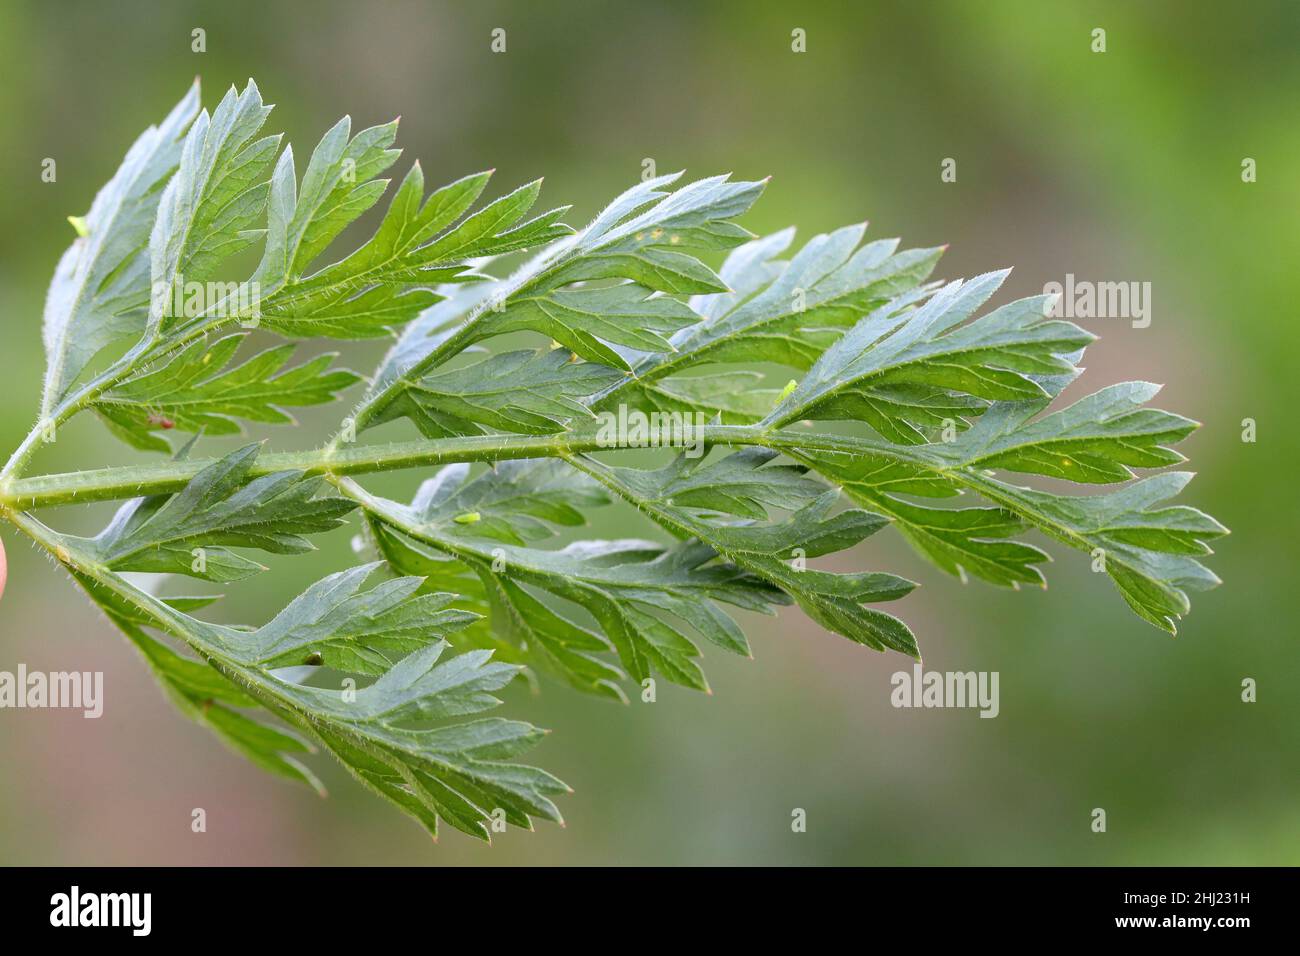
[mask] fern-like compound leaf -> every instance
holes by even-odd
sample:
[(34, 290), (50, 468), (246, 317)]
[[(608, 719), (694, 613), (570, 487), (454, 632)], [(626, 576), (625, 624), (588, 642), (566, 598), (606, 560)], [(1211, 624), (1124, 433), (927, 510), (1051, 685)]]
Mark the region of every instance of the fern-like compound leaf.
[[(621, 193), (579, 232), (562, 223), (568, 205), (537, 211), (540, 179), (484, 201), (490, 170), (429, 190), (419, 162), (389, 192), (398, 122), (359, 128), (346, 116), (327, 130), (300, 173), (293, 149), (264, 129), (271, 110), (252, 81), (201, 111), (197, 87), (138, 140), (84, 217), (49, 286), (43, 327), (47, 364), (39, 422), (0, 472), (0, 515), (60, 563), (137, 649), (176, 706), (262, 768), (321, 790), (310, 755), (327, 750), (361, 783), (436, 833), (443, 823), (476, 837), (561, 816), (553, 800), (568, 789), (549, 773), (515, 761), (542, 737), (533, 725), (489, 715), (514, 683), (553, 679), (586, 693), (624, 702), (657, 680), (706, 691), (705, 651), (751, 654), (744, 616), (792, 607), (860, 646), (920, 657), (919, 642), (904, 621), (913, 582), (875, 566), (871, 546), (892, 528), (941, 572), (1007, 587), (1045, 584), (1043, 539), (1083, 553), (1141, 619), (1171, 632), (1189, 610), (1189, 592), (1219, 583), (1203, 562), (1226, 528), (1201, 511), (1172, 501), (1190, 481), (1177, 448), (1197, 423), (1151, 405), (1157, 386), (1129, 381), (1061, 402), (1093, 334), (1054, 315), (1045, 295), (993, 305), (1007, 272), (932, 283), (942, 248), (905, 249), (855, 223), (796, 244), (793, 228), (756, 238), (739, 223), (767, 181), (656, 176)], [(205, 621), (214, 593), (167, 594), (175, 576), (230, 585), (265, 568), (253, 554), (296, 555), (352, 520), (369, 559), (311, 583), (260, 626)], [(266, 338), (393, 341), (352, 410), (320, 447), (273, 453), (253, 444), (221, 456), (190, 459), (196, 445), (255, 424), (291, 424), (290, 409), (331, 403), (359, 379), (328, 352), (294, 362), (294, 343), (261, 343)], [(90, 409), (134, 449), (168, 452), (167, 431), (193, 436), (171, 461), (27, 476), (32, 460), (66, 422)], [(55, 532), (30, 513), (48, 505), (128, 499), (97, 536)], [(368, 474), (404, 467), (421, 472), (413, 498), (369, 489)], [(649, 525), (644, 537), (605, 536), (583, 527), (603, 510)]]

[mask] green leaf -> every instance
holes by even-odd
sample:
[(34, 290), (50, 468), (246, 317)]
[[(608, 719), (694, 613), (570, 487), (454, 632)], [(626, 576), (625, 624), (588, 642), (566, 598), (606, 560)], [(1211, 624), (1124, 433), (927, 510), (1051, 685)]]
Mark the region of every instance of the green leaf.
[(965, 466), (1009, 470), (1086, 483), (1121, 482), (1133, 477), (1132, 467), (1156, 468), (1185, 461), (1184, 456), (1168, 447), (1186, 438), (1199, 426), (1194, 421), (1165, 411), (1141, 407), (1158, 393), (1161, 387), (1145, 382), (1126, 382), (1105, 388), (1057, 412), (1032, 420), (1047, 403), (1024, 403), (1015, 413), (989, 417), (989, 427), (972, 430), (937, 450), (940, 455)]
[[(437, 598), (412, 595), (411, 581), (387, 582), (364, 592), (358, 587), (375, 565), (335, 574), (308, 589), (267, 625), (253, 630), (204, 622), (172, 607), (97, 563), (80, 539), (40, 531), (41, 538), (57, 550), (78, 581), (144, 653), (166, 690), (191, 716), (212, 728), (226, 743), (267, 769), (320, 787), (318, 781), (289, 754), (311, 749), (301, 736), (249, 718), (245, 709), (259, 706), (333, 753), (358, 780), (414, 817), (436, 837), (439, 819), (479, 839), (490, 840), (488, 821), (498, 811), (513, 825), (532, 829), (532, 817), (562, 820), (551, 798), (569, 789), (546, 771), (509, 761), (538, 742), (543, 732), (522, 722), (474, 717), (500, 704), (495, 694), (519, 673), (518, 667), (490, 660), (490, 652), (476, 651), (448, 658), (441, 634), (460, 627), (468, 615), (443, 610)], [(288, 670), (268, 667), (309, 647), (343, 665), (362, 664), (373, 682), (333, 689), (294, 682)], [(144, 626), (180, 639), (208, 665), (184, 658), (144, 632)], [(403, 642), (417, 648), (403, 654)], [(202, 669), (213, 667), (217, 680)]]
[[(583, 231), (551, 243), (507, 278), (493, 282), (480, 294), (463, 301), (466, 311), (436, 313), (437, 327), (460, 319), (459, 326), (446, 335), (430, 336), (434, 321), (398, 345), (377, 376), (377, 383), (358, 407), (356, 417), (361, 427), (394, 417), (388, 406), (401, 400), (405, 386), (472, 344), (509, 332), (528, 331), (544, 335), (590, 361), (626, 370), (634, 350), (672, 350), (665, 336), (696, 322), (696, 314), (678, 300), (650, 293), (719, 292), (727, 287), (703, 262), (680, 250), (729, 248), (749, 238), (749, 234), (728, 221), (744, 212), (760, 195), (764, 182), (730, 182), (726, 175), (698, 181), (673, 192), (663, 190), (681, 176), (675, 173), (640, 183), (614, 200)], [(474, 247), (476, 255), (497, 255), (499, 247)], [(618, 284), (578, 285), (593, 280), (626, 280)]]
[(673, 347), (664, 336), (693, 324), (699, 318), (687, 305), (671, 298), (652, 294), (649, 288), (633, 283), (612, 286), (550, 291), (544, 294), (515, 296), (502, 312), (487, 315), (478, 323), (477, 338), (517, 331), (534, 331), (549, 337), (587, 360), (630, 370), (629, 362), (610, 343), (642, 351), (671, 351)]
[(197, 340), (160, 366), (133, 377), (104, 393), (93, 406), (114, 432), (135, 447), (145, 450), (169, 451), (169, 444), (155, 433), (168, 430), (213, 435), (241, 434), (240, 420), (276, 424), (297, 424), (283, 408), (324, 404), (336, 400), (338, 393), (359, 381), (359, 376), (349, 370), (329, 367), (338, 353), (324, 353), (292, 368), (285, 368), (294, 350), (290, 344), (269, 348), (236, 365), (230, 363), (246, 335), (232, 334), (212, 341)]
[(260, 446), (250, 444), (202, 470), (180, 493), (134, 499), (121, 507), (107, 527), (93, 539), (71, 538), (101, 565), (112, 570), (178, 573), (213, 581), (239, 580), (264, 568), (230, 548), (249, 547), (280, 554), (302, 553), (314, 548), (304, 535), (326, 531), (339, 526), (355, 504), (337, 495), (321, 493), (326, 487), (323, 479), (296, 472), (283, 472), (250, 479), (249, 474)]
[(151, 279), (150, 328), (160, 332), (216, 312), (239, 316), (250, 306), (238, 288), (220, 289), (214, 297), (204, 295), (196, 309), (175, 310), (176, 300), (188, 304), (190, 284), (207, 282), (227, 258), (261, 238), (263, 230), (250, 228), (260, 221), (267, 202), (267, 176), (281, 137), (255, 138), (272, 109), (263, 104), (257, 85), (250, 79), (242, 94), (231, 88), (213, 113), (201, 112), (189, 129), (177, 170), (163, 193), (150, 237)]
[[(610, 467), (585, 457), (574, 462), (670, 531), (695, 538), (714, 553), (790, 595), (808, 615), (828, 629), (877, 650), (894, 649), (919, 658), (915, 637), (903, 622), (888, 613), (862, 605), (901, 598), (915, 587), (914, 583), (891, 574), (868, 572), (840, 574), (807, 568), (805, 560), (852, 547), (887, 523), (879, 515), (853, 510), (831, 514), (838, 493), (806, 475), (801, 467), (773, 464), (775, 452), (749, 448), (710, 463), (681, 456), (664, 469), (649, 471)], [(770, 509), (793, 511), (787, 519), (767, 522)]]
[(623, 278), (655, 290), (670, 293), (722, 292), (727, 288), (720, 278), (699, 260), (681, 251), (685, 249), (713, 250), (729, 248), (750, 238), (749, 233), (727, 222), (746, 211), (761, 193), (766, 182), (733, 182), (725, 175), (696, 181), (672, 192), (660, 191), (680, 178), (680, 172), (646, 181), (619, 196), (582, 232), (552, 269), (538, 271), (526, 283), (535, 289), (551, 288), (581, 280)]
[(685, 375), (647, 380), (636, 379), (625, 388), (619, 388), (620, 396), (629, 407), (653, 411), (693, 414), (700, 411), (710, 418), (716, 416), (728, 424), (755, 422), (765, 417), (775, 405), (780, 393), (778, 389), (760, 387), (765, 380), (763, 373), (739, 369), (694, 375)]
[(199, 111), (199, 94), (197, 81), (161, 124), (149, 127), (128, 151), (121, 166), (96, 197), (89, 212), (79, 219), (81, 227), (78, 237), (60, 259), (46, 297), (43, 333), (47, 361), (41, 417), (47, 418), (100, 350), (124, 337), (137, 335), (144, 329), (150, 299), (149, 238), (164, 185), (180, 161), (185, 132)]
[[(856, 502), (892, 520), (894, 527), (915, 549), (945, 571), (965, 581), (968, 573), (995, 585), (1017, 588), (1022, 584), (1046, 585), (1037, 565), (1050, 559), (1044, 551), (1026, 542), (1007, 540), (1029, 528), (1023, 517), (1002, 508), (973, 507), (963, 508), (940, 508), (918, 504), (885, 491), (892, 487), (920, 494), (914, 481), (901, 485), (889, 480), (892, 470), (870, 457), (828, 456), (820, 453), (806, 458), (822, 475), (840, 484), (847, 495)], [(952, 488), (941, 479), (935, 479), (946, 491)]]
[(932, 271), (943, 249), (897, 250), (897, 239), (878, 240), (860, 246), (866, 224), (859, 224), (811, 238), (788, 264), (774, 259), (789, 246), (795, 233), (791, 228), (740, 247), (731, 254), (721, 274), (734, 292), (694, 298), (691, 304), (705, 320), (674, 338), (675, 357), (645, 359), (635, 368), (639, 377), (656, 376), (704, 362), (774, 362), (806, 370), (842, 330), (876, 308), (906, 293), (921, 294), (920, 285)]
[(591, 362), (574, 362), (572, 353), (564, 349), (540, 351), (517, 351), (493, 355), (469, 365), (435, 371), (404, 387), (399, 397), (374, 423), (407, 415), (426, 437), (479, 434), (485, 426), (502, 431), (530, 434), (559, 432), (570, 418), (594, 419), (594, 413), (578, 400), (622, 377), (616, 370)]
[(975, 479), (976, 486), (987, 496), (1024, 515), (1025, 519), (1048, 535), (1089, 553), (1095, 563), (1109, 575), (1130, 607), (1145, 620), (1170, 633), (1176, 633), (1176, 621), (1191, 609), (1186, 590), (1205, 590), (1218, 585), (1221, 580), (1192, 556), (1212, 553), (1208, 542), (1229, 532), (1219, 522), (1196, 509), (1185, 506), (1152, 508), (1179, 493), (1193, 476), (1186, 472), (1171, 472), (1147, 478), (1107, 494), (1085, 497), (1061, 496), (1008, 485), (988, 478)]
[[(295, 282), (341, 231), (375, 203), (383, 193), (388, 181), (374, 179), (396, 161), (401, 151), (389, 148), (396, 137), (397, 121), (367, 129), (351, 137), (351, 118), (345, 116), (327, 132), (312, 154), (299, 189), (291, 146), (283, 152), (271, 178), (268, 227), (264, 257), (254, 277), (269, 289), (278, 291), (285, 283)], [(269, 297), (263, 309), (271, 307), (275, 298)]]
[(586, 525), (586, 511), (609, 503), (609, 496), (596, 481), (578, 473), (561, 461), (544, 459), (500, 462), (471, 480), (468, 464), (447, 465), (420, 486), (410, 506), (421, 527), (442, 528), (468, 512), (480, 516), (471, 526), (458, 529), (460, 534), (520, 545), (550, 538), (558, 528), (574, 528)]
[(274, 289), (262, 302), (261, 319), (269, 329), (294, 337), (321, 335), (336, 338), (382, 337), (414, 318), (442, 297), (432, 289), (442, 283), (480, 278), (470, 271), (469, 260), (503, 253), (554, 240), (573, 231), (557, 221), (568, 207), (558, 208), (526, 222), (518, 222), (537, 198), (540, 180), (499, 199), (461, 220), (485, 187), (490, 172), (467, 177), (432, 193), (422, 204), (425, 181), (417, 163), (399, 187), (375, 236), (351, 255), (304, 278), (308, 266), (339, 231), (373, 204), (383, 192), (387, 181), (364, 181), (390, 165), (398, 151), (384, 149), (395, 135), (396, 123), (363, 132), (345, 146), (348, 129), (346, 117), (319, 145), (304, 177), (302, 196), (297, 196), (291, 153), (281, 162), (275, 176), (267, 256), (257, 275)]
[(856, 325), (825, 352), (794, 391), (770, 414), (768, 421), (780, 425), (803, 419), (866, 420), (898, 414), (900, 423), (915, 426), (906, 416), (915, 403), (901, 404), (878, 401), (874, 391), (881, 387), (937, 388), (987, 401), (1036, 399), (1047, 395), (1034, 378), (1075, 372), (1071, 357), (1095, 338), (1072, 323), (1045, 318), (1049, 296), (1021, 299), (965, 325), (968, 317), (996, 291), (1007, 273), (999, 272), (948, 285), (917, 309), (900, 309), (892, 302)]
[(470, 623), (476, 616), (466, 611), (447, 609), (455, 595), (445, 593), (414, 596), (423, 579), (410, 577), (386, 581), (364, 592), (359, 587), (377, 566), (377, 562), (329, 575), (293, 599), (272, 621), (251, 632), (231, 627), (219, 631), (232, 656), (242, 663), (267, 668), (311, 664), (359, 674), (382, 675), (402, 659)]
[[(423, 577), (423, 592), (451, 591), (458, 595), (457, 606), (485, 616), (451, 638), (455, 644), (493, 649), (499, 659), (541, 666), (582, 689), (624, 700), (618, 684), (623, 672), (590, 654), (608, 651), (606, 642), (548, 612), (529, 594), (494, 575), (479, 576), (469, 564), (409, 539), (378, 520), (369, 525), (379, 553), (398, 573)], [(410, 507), (416, 523), (431, 534), (447, 528), (464, 537), (519, 545), (542, 541), (554, 535), (557, 529), (579, 527), (586, 523), (585, 511), (609, 502), (608, 496), (597, 483), (555, 460), (504, 461), (471, 480), (468, 464), (448, 465), (422, 484)], [(542, 620), (548, 625), (525, 642), (535, 656), (532, 658), (504, 636)], [(522, 605), (527, 613), (497, 633), (491, 625), (511, 618), (507, 602)], [(457, 520), (468, 513), (480, 516), (468, 525)], [(661, 550), (653, 545), (647, 557)]]
[[(483, 540), (469, 527), (450, 522), (429, 524), (415, 508), (371, 495), (351, 481), (344, 486), (369, 514), (410, 543), (405, 550), (428, 545), (456, 558), (478, 574), (493, 609), (494, 629), (508, 633), (536, 667), (558, 674), (575, 687), (612, 697), (622, 697), (615, 683), (620, 675), (598, 660), (603, 653), (614, 650), (624, 671), (638, 683), (656, 672), (675, 683), (701, 690), (708, 689), (689, 631), (736, 652), (748, 652), (738, 627), (718, 606), (718, 602), (760, 612), (789, 600), (779, 591), (741, 568), (715, 560), (718, 554), (706, 545), (690, 542), (668, 549), (641, 540), (581, 541), (553, 551)], [(596, 630), (541, 602), (535, 590), (584, 609)], [(389, 552), (402, 557), (403, 548)]]
[(571, 207), (559, 207), (527, 221), (519, 222), (539, 197), (542, 182), (539, 178), (494, 201), (467, 218), (456, 227), (421, 249), (421, 257), (429, 261), (456, 261), (485, 256), (493, 256), (547, 242), (572, 233), (572, 229), (558, 222), (559, 217)]
[[(943, 569), (963, 577), (968, 572), (997, 584), (1043, 583), (1036, 565), (1047, 558), (1037, 547), (1005, 539), (1029, 526), (1090, 556), (1095, 567), (1108, 573), (1137, 615), (1170, 633), (1189, 606), (1186, 590), (1214, 587), (1219, 579), (1191, 556), (1211, 553), (1208, 542), (1228, 532), (1221, 524), (1196, 509), (1179, 506), (1152, 511), (1150, 506), (1177, 494), (1192, 475), (1174, 471), (1131, 483), (1112, 493), (1087, 497), (1061, 495), (1011, 485), (992, 476), (993, 466), (1086, 482), (1121, 481), (1133, 476), (1128, 466), (1150, 466), (1182, 460), (1168, 446), (1189, 434), (1196, 424), (1180, 416), (1141, 407), (1158, 389), (1146, 383), (1126, 383), (1106, 388), (1058, 412), (1038, 417), (1073, 375), (1036, 377), (1044, 396), (1027, 402), (995, 402), (970, 429), (948, 443), (939, 442), (892, 452), (889, 447), (845, 439), (814, 449), (792, 436), (786, 450), (844, 488), (856, 500), (888, 516), (915, 547)], [(992, 509), (937, 509), (906, 502), (899, 494), (945, 497), (973, 490), (996, 506)]]
[[(720, 272), (730, 291), (694, 296), (688, 302), (701, 319), (671, 335), (667, 349), (622, 352), (633, 374), (592, 398), (593, 407), (612, 409), (616, 403), (632, 403), (654, 410), (684, 410), (680, 393), (683, 388), (708, 412), (722, 415), (726, 421), (750, 421), (765, 418), (783, 395), (774, 389), (748, 390), (735, 394), (750, 371), (714, 368), (724, 363), (777, 363), (805, 370), (852, 324), (886, 303), (893, 310), (903, 310), (930, 292), (922, 283), (932, 270), (943, 249), (897, 251), (898, 240), (880, 240), (859, 246), (866, 226), (861, 224), (812, 238), (789, 263), (775, 258), (788, 248), (795, 234), (792, 228), (742, 245), (731, 253)], [(710, 369), (700, 376), (681, 376), (681, 371)], [(704, 391), (705, 381), (718, 384), (719, 392)]]

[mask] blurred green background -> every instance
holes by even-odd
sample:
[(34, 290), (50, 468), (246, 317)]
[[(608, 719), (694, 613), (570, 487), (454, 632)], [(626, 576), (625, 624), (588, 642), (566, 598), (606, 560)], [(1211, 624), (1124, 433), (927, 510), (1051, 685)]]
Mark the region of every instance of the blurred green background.
[[(823, 633), (796, 612), (748, 621), (757, 661), (708, 655), (713, 697), (661, 686), (657, 704), (616, 707), (551, 686), (510, 692), (506, 712), (556, 731), (533, 756), (577, 789), (562, 805), (569, 825), (503, 835), (491, 849), (449, 830), (438, 845), (319, 758), (332, 792), (329, 801), (256, 770), (172, 711), (131, 649), (56, 570), (2, 526), (11, 572), (0, 610), (0, 669), (104, 670), (107, 712), (96, 722), (67, 711), (0, 711), (0, 861), (7, 863), (1233, 864), (1300, 863), (1300, 676), (1291, 609), (1297, 534), (1294, 366), (1300, 339), (1295, 292), (1300, 178), (1300, 4), (955, 2), (826, 4), (476, 3), (22, 3), (0, 2), (0, 283), (0, 449), (7, 454), (34, 420), (43, 365), (39, 327), (45, 284), (72, 233), (64, 217), (83, 213), (137, 132), (166, 112), (198, 73), (211, 106), (230, 83), (254, 76), (301, 156), (344, 111), (364, 126), (402, 115), (401, 143), (435, 183), (495, 165), (497, 191), (545, 174), (544, 200), (577, 204), (569, 221), (582, 223), (654, 159), (659, 169), (775, 177), (746, 224), (761, 233), (795, 222), (803, 236), (869, 217), (872, 236), (902, 235), (906, 245), (953, 244), (938, 271), (947, 279), (1014, 264), (1000, 302), (1065, 278), (1152, 282), (1153, 324), (1141, 330), (1118, 318), (1081, 321), (1103, 337), (1088, 353), (1090, 386), (1136, 377), (1167, 383), (1160, 404), (1206, 423), (1182, 448), (1201, 475), (1185, 497), (1234, 529), (1211, 563), (1227, 585), (1198, 596), (1176, 640), (1142, 624), (1080, 554), (1057, 552), (1048, 593), (1005, 593), (947, 579), (883, 533), (840, 562), (842, 568), (889, 568), (924, 584), (895, 608), (917, 631), (930, 669), (1000, 671), (1002, 715), (891, 709), (889, 675), (909, 665)], [(224, 613), (260, 623), (295, 589), (348, 558), (347, 533), (237, 589)], [(49, 471), (133, 460), (90, 419), (68, 427), (35, 464)], [(51, 513), (57, 527), (90, 529), (105, 518), (102, 506)], [(277, 447), (308, 447), (320, 431), (279, 429)], [(1107, 809), (1108, 833), (1090, 832), (1091, 808)], [(492, 28), (507, 29), (507, 53), (489, 52)], [(57, 158), (57, 183), (40, 182), (42, 158)], [(807, 833), (790, 832), (793, 807), (808, 811)], [(207, 810), (207, 833), (190, 832), (193, 807)], [(957, 159), (957, 183), (940, 182), (940, 162)], [(1240, 701), (1244, 677), (1258, 681), (1258, 703)], [(793, 28), (806, 29), (807, 53), (790, 52)], [(1258, 162), (1258, 182), (1241, 182), (1243, 158)], [(1240, 440), (1245, 417), (1258, 421), (1258, 442)], [(1091, 52), (1093, 28), (1107, 30), (1107, 52)], [(206, 53), (190, 52), (195, 27), (206, 29)], [(602, 536), (633, 527), (602, 516)]]

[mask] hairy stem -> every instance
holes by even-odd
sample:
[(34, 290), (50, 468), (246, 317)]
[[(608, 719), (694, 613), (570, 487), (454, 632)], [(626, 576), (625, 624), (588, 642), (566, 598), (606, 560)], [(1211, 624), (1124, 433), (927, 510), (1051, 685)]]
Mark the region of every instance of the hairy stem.
[[(417, 440), (335, 449), (330, 447), (297, 452), (266, 453), (258, 457), (249, 477), (287, 471), (346, 476), (449, 463), (554, 457), (613, 449), (594, 431), (540, 436), (492, 435)], [(0, 505), (22, 510), (177, 491), (216, 459), (194, 459), (8, 479), (0, 483)], [(708, 425), (689, 438), (711, 444), (737, 446), (760, 445), (776, 449), (825, 447), (864, 450), (898, 457), (908, 453), (886, 444), (827, 435), (768, 433), (753, 426)]]

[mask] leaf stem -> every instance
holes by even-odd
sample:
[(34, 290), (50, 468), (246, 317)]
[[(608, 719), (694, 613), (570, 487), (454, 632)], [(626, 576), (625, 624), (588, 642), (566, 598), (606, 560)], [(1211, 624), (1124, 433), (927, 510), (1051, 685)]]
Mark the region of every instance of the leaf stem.
[[(595, 431), (537, 436), (497, 434), (439, 439), (423, 439), (376, 445), (261, 454), (250, 471), (248, 478), (285, 471), (346, 476), (450, 463), (555, 457), (617, 449)], [(62, 473), (0, 481), (0, 504), (17, 510), (176, 492), (216, 459), (194, 459)], [(770, 436), (749, 425), (710, 425), (703, 428), (703, 442), (724, 445), (765, 445), (781, 436)]]
[[(347, 476), (461, 462), (496, 461), (530, 458), (565, 458), (584, 453), (620, 450), (595, 430), (536, 436), (496, 434), (407, 441), (339, 448), (333, 446), (297, 452), (264, 453), (258, 456), (249, 473), (248, 479), (284, 471)], [(217, 459), (195, 459), (113, 467), (22, 478), (0, 476), (0, 508), (30, 509), (176, 492)], [(808, 433), (792, 430), (767, 431), (754, 425), (704, 425), (702, 442), (713, 445), (767, 447), (784, 453), (802, 449), (873, 455), (924, 467), (974, 487), (962, 470), (946, 469), (917, 448), (902, 447), (864, 437)], [(673, 447), (666, 440), (659, 447)]]

